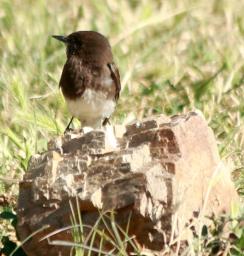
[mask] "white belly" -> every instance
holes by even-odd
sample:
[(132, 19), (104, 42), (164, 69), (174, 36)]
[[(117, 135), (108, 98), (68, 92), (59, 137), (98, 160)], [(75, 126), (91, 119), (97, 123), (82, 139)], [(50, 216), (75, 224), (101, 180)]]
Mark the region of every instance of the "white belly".
[(91, 127), (96, 128), (100, 127), (102, 122), (106, 117), (110, 117), (110, 116), (113, 112), (115, 108), (115, 101), (106, 99), (105, 95), (101, 92), (97, 92), (91, 89), (86, 89), (83, 94), (79, 99), (75, 100), (66, 99), (66, 102), (71, 115), (77, 118), (81, 121), (82, 125), (83, 126), (87, 126)]

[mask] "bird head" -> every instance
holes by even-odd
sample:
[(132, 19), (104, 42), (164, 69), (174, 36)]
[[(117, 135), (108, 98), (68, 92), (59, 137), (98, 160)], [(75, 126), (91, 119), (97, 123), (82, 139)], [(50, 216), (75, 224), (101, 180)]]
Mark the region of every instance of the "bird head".
[(79, 31), (70, 34), (69, 36), (53, 35), (52, 37), (66, 44), (67, 50), (66, 49), (67, 56), (68, 58), (72, 56), (73, 55), (78, 55), (83, 58), (87, 57), (91, 58), (94, 56), (104, 55), (106, 53), (110, 53), (111, 48), (108, 41), (106, 37), (105, 37), (99, 33), (92, 31)]

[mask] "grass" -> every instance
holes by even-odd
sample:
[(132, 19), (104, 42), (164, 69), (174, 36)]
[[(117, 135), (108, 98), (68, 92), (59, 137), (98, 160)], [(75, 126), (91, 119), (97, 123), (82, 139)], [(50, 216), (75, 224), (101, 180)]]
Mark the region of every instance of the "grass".
[[(65, 103), (58, 87), (58, 83), (65, 58), (64, 46), (51, 38), (51, 34), (68, 34), (77, 30), (96, 30), (109, 37), (121, 75), (123, 89), (116, 112), (113, 117), (113, 123), (123, 123), (134, 117), (141, 118), (156, 113), (174, 114), (197, 108), (203, 112), (215, 134), (221, 156), (231, 166), (239, 194), (244, 194), (244, 115), (244, 15), (244, 2), (235, 0), (173, 0), (169, 1), (151, 0), (108, 0), (104, 1), (92, 0), (75, 1), (19, 0), (0, 0), (0, 7), (0, 118), (0, 194), (10, 198), (18, 196), (17, 183), (26, 170), (30, 156), (46, 148), (47, 141), (52, 137), (63, 132), (69, 118)], [(0, 237), (8, 234), (7, 228), (1, 228)], [(2, 206), (3, 211), (9, 206)]]
[[(79, 203), (77, 199), (75, 206), (70, 202), (71, 214), (71, 225), (54, 231), (43, 237), (41, 241), (46, 239), (48, 244), (57, 246), (68, 247), (72, 255), (79, 256), (88, 255), (93, 255), (93, 253), (98, 253), (98, 255), (123, 256), (136, 255), (136, 256), (171, 255), (177, 256), (181, 255), (190, 256), (225, 255), (242, 256), (244, 251), (244, 230), (239, 224), (244, 218), (231, 218), (224, 214), (217, 216), (213, 215), (209, 217), (209, 225), (202, 225), (199, 231), (198, 227), (201, 222), (200, 216), (193, 217), (180, 234), (176, 232), (177, 227), (172, 227), (170, 238), (165, 233), (165, 245), (163, 250), (158, 254), (154, 254), (149, 250), (140, 246), (134, 235), (129, 235), (131, 215), (128, 216), (127, 222), (125, 230), (118, 225), (116, 220), (118, 217), (114, 211), (101, 212), (93, 226), (84, 224), (82, 220), (82, 214), (79, 209)], [(55, 235), (68, 231), (72, 231), (73, 241), (61, 240), (55, 240)], [(182, 234), (185, 238), (188, 232), (188, 238), (182, 239)], [(12, 254), (9, 256), (16, 256)]]

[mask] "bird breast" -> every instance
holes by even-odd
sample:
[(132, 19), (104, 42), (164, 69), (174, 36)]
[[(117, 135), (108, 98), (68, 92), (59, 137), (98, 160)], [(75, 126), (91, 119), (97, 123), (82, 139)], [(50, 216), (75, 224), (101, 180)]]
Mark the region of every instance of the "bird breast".
[[(98, 125), (94, 123), (100, 122), (105, 118), (111, 117), (109, 116), (113, 113), (116, 104), (114, 100), (107, 97), (106, 93), (88, 88), (87, 87), (81, 97), (74, 99), (65, 98), (67, 105), (69, 110), (72, 115), (73, 116), (79, 119), (84, 125), (93, 127)], [(110, 83), (110, 81), (107, 82)]]

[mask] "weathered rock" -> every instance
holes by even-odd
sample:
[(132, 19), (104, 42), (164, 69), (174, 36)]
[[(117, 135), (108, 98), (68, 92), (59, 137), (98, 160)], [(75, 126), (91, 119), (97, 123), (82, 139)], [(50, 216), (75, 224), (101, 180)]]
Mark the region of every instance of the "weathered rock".
[[(120, 126), (114, 127), (119, 144), (117, 148), (112, 150), (107, 147), (104, 131), (94, 131), (84, 134), (75, 132), (56, 139), (49, 143), (47, 152), (35, 155), (31, 159), (28, 170), (20, 184), (20, 190), (18, 206), (18, 233), (21, 240), (48, 224), (48, 228), (37, 233), (32, 239), (25, 243), (24, 248), (28, 255), (70, 255), (70, 247), (49, 245), (47, 239), (39, 240), (51, 232), (70, 225), (70, 218), (71, 214), (70, 201), (75, 205), (75, 199), (79, 198), (79, 207), (84, 225), (94, 225), (102, 211), (113, 209), (116, 213), (116, 220), (121, 227), (125, 229), (129, 218), (131, 216), (129, 234), (135, 236), (138, 243), (146, 248), (158, 251), (163, 249), (165, 239), (171, 235), (174, 221), (174, 232), (182, 233), (186, 224), (195, 212), (199, 212), (201, 216), (222, 211), (228, 212), (232, 201), (236, 201), (237, 197), (228, 173), (221, 164), (213, 133), (202, 116), (194, 112), (169, 118), (164, 116), (154, 117), (129, 125), (125, 128)], [(50, 240), (63, 240), (72, 241), (72, 235), (70, 230), (56, 233)], [(109, 249), (109, 245), (105, 243), (103, 250)], [(85, 229), (85, 235), (90, 231)], [(99, 240), (95, 242), (99, 247)], [(177, 221), (177, 231), (175, 228)]]

